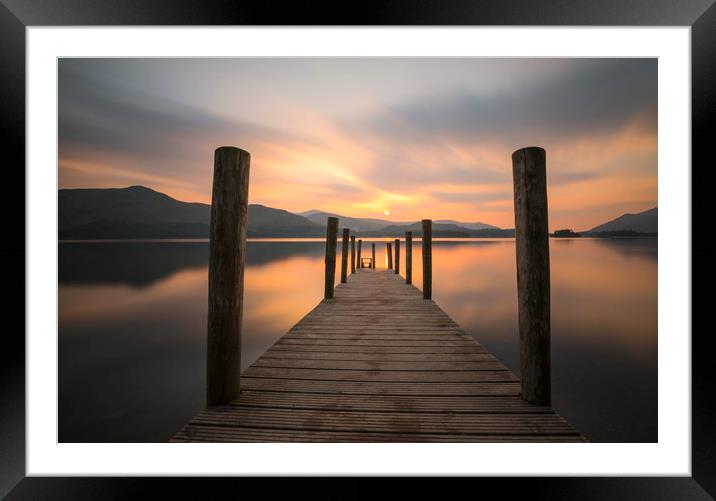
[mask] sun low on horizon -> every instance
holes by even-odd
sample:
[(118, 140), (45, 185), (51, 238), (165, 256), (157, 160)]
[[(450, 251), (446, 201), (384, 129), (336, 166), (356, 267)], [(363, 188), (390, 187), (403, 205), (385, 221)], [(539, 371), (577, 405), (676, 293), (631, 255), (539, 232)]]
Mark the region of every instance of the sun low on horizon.
[(214, 149), (229, 144), (251, 152), (249, 201), (294, 212), (316, 209), (348, 216), (473, 221), (508, 227), (514, 225), (511, 153), (517, 149), (538, 144), (546, 149), (550, 228), (589, 228), (627, 212), (635, 213), (657, 206), (657, 59), (536, 59), (420, 58), (82, 59), (60, 58), (58, 65), (59, 188), (103, 188), (142, 185), (187, 202), (210, 203)]

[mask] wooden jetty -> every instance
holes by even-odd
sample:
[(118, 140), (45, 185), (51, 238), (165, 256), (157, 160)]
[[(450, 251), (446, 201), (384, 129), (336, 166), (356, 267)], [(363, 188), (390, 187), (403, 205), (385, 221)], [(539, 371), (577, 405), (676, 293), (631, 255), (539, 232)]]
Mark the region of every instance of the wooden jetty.
[(261, 441), (392, 442), (563, 442), (584, 441), (583, 437), (549, 407), (530, 404), (521, 399), (519, 379), (464, 331), (433, 300), (424, 300), (419, 290), (388, 269), (359, 268), (346, 283), (337, 285), (333, 299), (323, 300), (241, 375), (241, 397), (226, 405), (209, 407), (201, 412), (173, 437), (173, 442), (200, 441), (239, 442)]
[[(522, 381), (462, 329), (432, 299), (432, 221), (422, 220), (423, 292), (412, 285), (412, 232), (405, 233), (405, 281), (398, 272), (400, 240), (395, 240), (395, 270), (389, 241), (386, 246), (388, 269), (375, 267), (375, 243), (370, 267), (357, 266), (351, 238), (350, 267), (347, 262), (350, 230), (343, 229), (340, 284), (334, 288), (338, 219), (330, 216), (327, 222), (324, 299), (248, 368), (241, 372), (239, 364), (245, 242), (245, 189), (227, 189), (222, 180), (239, 180), (248, 184), (248, 152), (222, 147), (216, 152), (211, 246), (209, 282), (210, 300), (208, 332), (207, 379), (207, 406), (170, 440), (178, 442), (582, 442), (587, 440), (551, 408), (549, 352), (549, 264), (542, 233), (546, 233), (546, 186), (538, 181), (544, 178), (544, 149), (530, 148), (516, 152), (514, 158), (520, 345)], [(528, 297), (530, 290), (547, 297)], [(225, 171), (233, 161), (235, 173)], [(532, 185), (538, 189), (525, 196)], [(234, 253), (239, 257), (234, 260), (226, 259)]]

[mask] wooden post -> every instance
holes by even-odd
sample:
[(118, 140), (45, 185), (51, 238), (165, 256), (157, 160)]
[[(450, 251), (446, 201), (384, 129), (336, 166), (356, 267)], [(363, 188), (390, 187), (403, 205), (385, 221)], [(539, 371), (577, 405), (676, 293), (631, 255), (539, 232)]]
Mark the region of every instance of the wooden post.
[(372, 257), (371, 266), (374, 270), (375, 266), (375, 243), (372, 243)]
[(387, 257), (388, 264), (387, 265), (388, 269), (392, 269), (393, 268), (392, 247), (392, 243), (387, 241), (386, 245)]
[(359, 269), (360, 268), (362, 268), (361, 259), (362, 240), (358, 240), (357, 259)]
[(394, 268), (395, 274), (399, 274), (400, 272), (400, 241), (399, 239), (395, 239), (394, 244), (395, 242), (395, 264)]
[(537, 147), (529, 147), (515, 151), (512, 156), (513, 170), (516, 254), (519, 321), (521, 389), (522, 398), (528, 402), (540, 405), (551, 405), (550, 302), (550, 283), (548, 217), (546, 174), (546, 154), (544, 149)]
[(341, 283), (347, 283), (348, 252), (349, 246), (349, 228), (344, 228), (342, 238), (342, 248), (341, 271)]
[(334, 295), (335, 267), (336, 263), (336, 248), (337, 240), (338, 218), (334, 217), (328, 217), (327, 224), (327, 230), (325, 256), (325, 276), (324, 299), (332, 299)]
[(248, 194), (250, 162), (250, 153), (234, 147), (221, 147), (215, 150), (210, 230), (208, 293), (207, 366), (207, 405), (219, 405), (229, 403), (240, 396), (241, 329), (243, 308), (243, 291), (245, 252), (247, 230)]
[(406, 264), (406, 284), (412, 284), (412, 232), (405, 232), (405, 237), (406, 245), (405, 243), (406, 250), (405, 254)]
[(351, 273), (355, 273), (356, 267), (356, 259), (355, 261), (356, 253), (355, 255), (356, 247), (356, 239), (354, 235), (353, 234), (350, 238), (351, 249), (350, 253), (351, 267)]
[(427, 219), (422, 220), (422, 250), (423, 272), (423, 299), (431, 299), (432, 293), (432, 221)]

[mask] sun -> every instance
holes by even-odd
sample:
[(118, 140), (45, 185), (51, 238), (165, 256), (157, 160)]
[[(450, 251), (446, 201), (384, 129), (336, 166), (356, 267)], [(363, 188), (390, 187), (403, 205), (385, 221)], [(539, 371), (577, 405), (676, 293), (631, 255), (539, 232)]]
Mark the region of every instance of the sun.
[(388, 210), (386, 210), (382, 213), (386, 216), (389, 216), (390, 215), (390, 211)]

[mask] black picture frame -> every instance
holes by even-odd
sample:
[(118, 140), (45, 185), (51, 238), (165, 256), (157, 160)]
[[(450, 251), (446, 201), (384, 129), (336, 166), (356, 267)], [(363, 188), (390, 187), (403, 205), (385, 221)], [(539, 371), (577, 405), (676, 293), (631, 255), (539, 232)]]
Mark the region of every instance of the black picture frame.
[[(607, 478), (496, 478), (462, 479), (450, 489), (476, 489), (475, 484), (500, 488), (503, 496), (525, 488), (534, 499), (708, 499), (716, 494), (716, 410), (714, 404), (714, 374), (709, 340), (713, 328), (705, 327), (711, 301), (708, 294), (696, 294), (700, 288), (706, 289), (716, 277), (716, 239), (708, 225), (712, 212), (709, 194), (714, 169), (710, 147), (716, 108), (716, 7), (713, 0), (614, 0), (565, 2), (558, 0), (491, 0), (367, 1), (348, 6), (337, 2), (331, 6), (301, 2), (280, 6), (266, 1), (108, 0), (0, 0), (0, 109), (0, 135), (3, 145), (3, 195), (0, 199), (5, 217), (0, 251), (4, 262), (2, 277), (6, 292), (2, 307), (5, 325), (0, 353), (0, 497), (7, 495), (9, 499), (123, 499), (144, 498), (149, 487), (159, 487), (168, 497), (170, 488), (188, 498), (197, 493), (208, 499), (214, 489), (247, 489), (263, 479), (207, 479), (65, 478), (25, 477), (25, 269), (25, 219), (18, 216), (25, 206), (25, 27), (44, 25), (394, 25), (584, 25), (691, 26), (692, 51), (692, 477)], [(342, 499), (368, 496), (375, 492), (370, 479), (350, 479), (342, 488)], [(422, 490), (422, 482), (417, 479), (410, 485)], [(324, 482), (321, 489), (324, 494), (331, 491)]]

